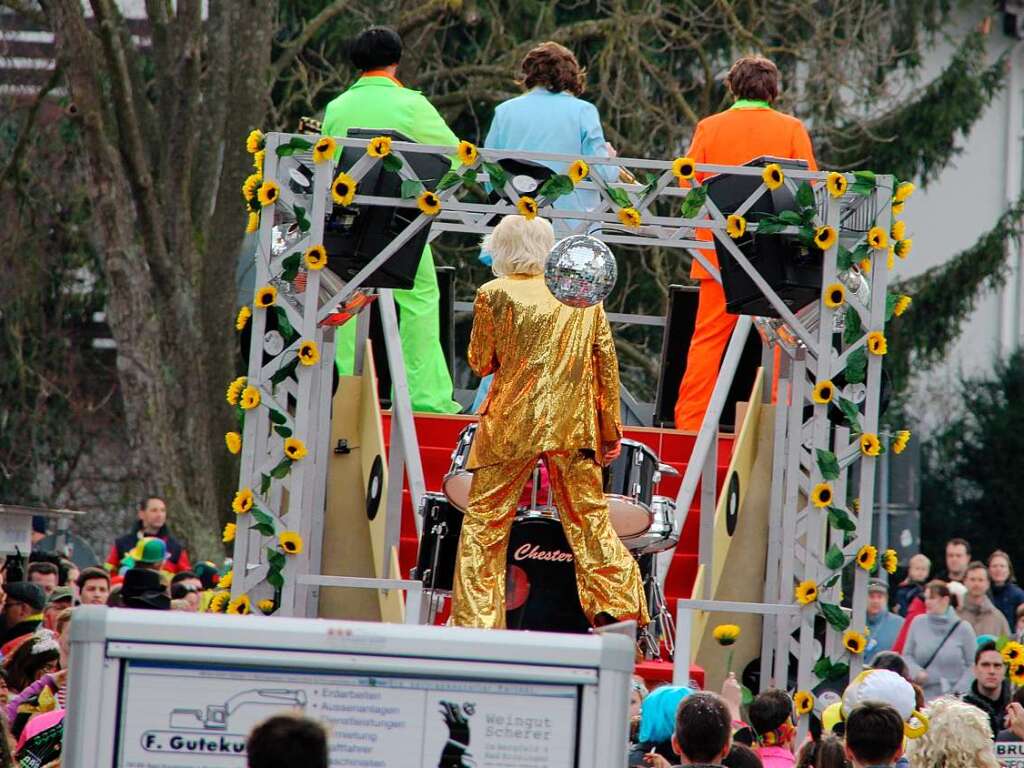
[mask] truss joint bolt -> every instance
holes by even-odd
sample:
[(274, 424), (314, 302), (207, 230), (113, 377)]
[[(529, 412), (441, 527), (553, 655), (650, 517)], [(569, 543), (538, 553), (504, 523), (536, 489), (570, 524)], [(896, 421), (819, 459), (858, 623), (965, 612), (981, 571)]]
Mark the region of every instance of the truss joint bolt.
[(353, 450), (349, 447), (347, 439), (339, 439), (335, 447), (333, 452), (337, 455), (349, 455)]

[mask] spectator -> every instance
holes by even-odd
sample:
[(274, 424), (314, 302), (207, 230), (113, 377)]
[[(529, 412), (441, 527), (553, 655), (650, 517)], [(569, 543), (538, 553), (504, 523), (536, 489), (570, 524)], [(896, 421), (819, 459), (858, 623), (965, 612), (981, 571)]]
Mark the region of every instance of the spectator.
[(911, 601), (915, 598), (923, 596), (924, 586), (927, 583), (931, 568), (931, 560), (926, 556), (919, 553), (912, 556), (909, 561), (907, 577), (899, 584), (895, 592), (895, 602), (896, 612), (902, 616), (906, 616)]
[(220, 576), (217, 566), (212, 561), (204, 561), (197, 564), (194, 569), (194, 573), (200, 580), (204, 591), (214, 589), (218, 584)]
[(718, 695), (710, 692), (696, 692), (684, 699), (678, 709), (672, 743), (674, 750), (682, 759), (682, 765), (696, 764), (714, 766), (720, 766), (731, 749), (731, 717), (727, 706)]
[(652, 751), (668, 760), (673, 760), (676, 755), (672, 742), (676, 726), (676, 715), (681, 701), (692, 694), (691, 688), (666, 685), (657, 688), (648, 694), (641, 705), (641, 722), (638, 736), (639, 742), (630, 754), (630, 765), (652, 764), (644, 758)]
[(43, 613), (44, 618), (43, 627), (54, 631), (58, 615), (67, 609), (73, 607), (74, 595), (72, 588), (68, 586), (60, 586), (53, 590), (50, 594), (45, 605)]
[(867, 595), (867, 613), (868, 643), (864, 653), (864, 662), (869, 665), (874, 657), (878, 652), (890, 650), (895, 642), (903, 625), (903, 619), (896, 614), (888, 610), (888, 587), (885, 582), (879, 579), (871, 579), (868, 584)]
[(724, 768), (762, 768), (763, 764), (761, 760), (751, 747), (741, 744), (733, 743), (728, 754), (722, 761)]
[(186, 570), (175, 573), (171, 580), (171, 585), (182, 583), (194, 587), (197, 592), (200, 592), (206, 588), (201, 580), (196, 573), (190, 570)]
[(144, 537), (138, 541), (133, 549), (128, 552), (122, 561), (122, 566), (129, 563), (131, 567), (158, 572), (163, 571), (168, 555), (166, 544), (162, 539), (155, 537)]
[(904, 657), (911, 671), (913, 681), (922, 686), (926, 701), (931, 701), (948, 692), (965, 693), (970, 687), (975, 646), (975, 633), (969, 623), (960, 619), (955, 613), (953, 599), (947, 583), (934, 579), (925, 587), (927, 613), (915, 618), (907, 635)]
[(1024, 637), (1024, 603), (1016, 609), (1016, 620), (1014, 630), (1015, 635), (1017, 636), (1018, 640), (1022, 637)]
[(48, 535), (47, 526), (47, 517), (40, 515), (33, 515), (31, 522), (32, 528), (30, 542), (33, 549), (36, 544)]
[(879, 669), (892, 671), (898, 674), (909, 682), (912, 681), (909, 668), (903, 657), (898, 653), (891, 651), (882, 651), (875, 655), (871, 664), (871, 669)]
[(29, 636), (4, 663), (8, 676), (11, 689), (21, 693), (45, 674), (58, 671), (60, 656), (60, 648), (56, 633), (41, 627), (37, 632)]
[(121, 586), (120, 597), (121, 603), (125, 608), (163, 610), (168, 610), (170, 606), (170, 598), (161, 580), (159, 573), (153, 570), (138, 568), (132, 568), (126, 572)]
[(976, 635), (990, 635), (994, 637), (1006, 636), (1011, 633), (1005, 616), (998, 610), (987, 595), (990, 584), (987, 567), (979, 561), (973, 561), (968, 567), (964, 581), (967, 591), (966, 599), (957, 612), (960, 617), (971, 624)]
[(97, 567), (87, 567), (80, 573), (77, 582), (80, 600), (83, 605), (106, 605), (110, 590), (110, 577), (105, 569)]
[[(887, 704), (869, 701), (859, 705), (847, 716), (845, 733), (846, 741), (846, 753), (855, 768), (893, 766), (902, 753), (904, 733), (904, 722), (896, 709)], [(942, 765), (938, 763), (930, 765)]]
[(59, 569), (54, 563), (43, 561), (31, 562), (28, 567), (28, 582), (39, 584), (48, 596), (59, 584)]
[(750, 723), (757, 735), (759, 747), (755, 750), (766, 768), (793, 768), (795, 761), (792, 746), (796, 731), (792, 723), (793, 704), (788, 694), (779, 690), (767, 690), (758, 694), (748, 708), (748, 716)]
[(988, 718), (980, 710), (953, 697), (943, 697), (933, 702), (925, 712), (930, 721), (929, 730), (922, 736), (909, 742), (908, 755), (911, 766), (925, 768), (998, 768), (999, 764), (994, 755), (991, 731)]
[(1002, 612), (1011, 628), (1015, 628), (1016, 624), (1018, 607), (1024, 603), (1024, 590), (1016, 584), (1012, 563), (1008, 554), (1001, 550), (996, 550), (989, 557), (987, 561), (989, 578), (991, 583), (991, 599), (995, 606)]
[(26, 582), (14, 582), (6, 586), (6, 603), (4, 613), (5, 629), (0, 638), (0, 655), (6, 658), (12, 649), (11, 645), (13, 641), (20, 640), (36, 631), (43, 620), (42, 611), (45, 605), (46, 597), (42, 588), (37, 584)]
[(629, 729), (629, 740), (631, 744), (636, 742), (638, 737), (643, 702), (649, 692), (643, 679), (638, 676), (633, 675), (630, 692)]
[(162, 568), (171, 573), (191, 569), (188, 553), (182, 544), (169, 533), (166, 523), (167, 516), (165, 502), (160, 498), (151, 494), (139, 502), (138, 518), (130, 532), (117, 539), (112, 547), (107, 559), (106, 566), (110, 572), (117, 573), (121, 566), (121, 560), (137, 545), (139, 540), (146, 537), (155, 537), (164, 541), (167, 551), (167, 559)]
[(76, 581), (81, 571), (74, 562), (65, 558), (61, 558), (59, 568), (61, 579), (60, 586), (72, 586)]
[(198, 612), (200, 600), (200, 589), (186, 581), (171, 584), (170, 590), (171, 606), (172, 610), (180, 610), (190, 612)]
[[(0, 707), (6, 707), (10, 700), (12, 695), (9, 684), (7, 672), (1, 665), (0, 667)], [(3, 766), (2, 762), (0, 762), (0, 766)]]
[(327, 734), (320, 724), (308, 718), (291, 715), (281, 715), (270, 718), (257, 726), (250, 733), (247, 744), (247, 768), (279, 768), (291, 765), (307, 768), (328, 768), (329, 762)]
[(945, 550), (946, 572), (940, 579), (947, 582), (953, 581), (963, 582), (966, 575), (967, 567), (970, 562), (971, 552), (970, 544), (965, 539), (957, 537), (951, 539), (947, 542)]
[(59, 657), (60, 670), (46, 673), (15, 696), (5, 706), (5, 713), (7, 721), (18, 735), (22, 734), (28, 720), (34, 715), (57, 708), (63, 709), (66, 704), (66, 687), (69, 664), (69, 629), (74, 609), (68, 609), (59, 615), (56, 622), (57, 629), (56, 635)]
[(1007, 707), (1010, 703), (1012, 690), (1009, 680), (1005, 676), (1006, 668), (1003, 658), (995, 643), (990, 641), (982, 644), (977, 648), (973, 672), (974, 678), (968, 693), (963, 696), (964, 701), (982, 710), (989, 717), (992, 733), (997, 735), (1003, 727)]
[(819, 739), (806, 742), (799, 752), (796, 768), (847, 768), (845, 747), (842, 739), (831, 733), (821, 734)]
[(1006, 727), (1000, 730), (996, 738), (996, 742), (1019, 741), (1024, 741), (1024, 686), (1014, 692), (1006, 711)]

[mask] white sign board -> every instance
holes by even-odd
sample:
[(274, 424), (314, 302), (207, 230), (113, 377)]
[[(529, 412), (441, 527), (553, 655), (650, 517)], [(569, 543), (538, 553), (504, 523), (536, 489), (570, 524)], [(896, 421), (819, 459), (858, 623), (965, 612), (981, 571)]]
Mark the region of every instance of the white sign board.
[(26, 556), (31, 550), (31, 524), (32, 520), (31, 515), (0, 512), (0, 554), (13, 554), (20, 553)]
[(1010, 742), (996, 742), (994, 746), (995, 750), (995, 755), (1001, 766), (1005, 768), (1024, 768), (1024, 742), (1018, 741)]

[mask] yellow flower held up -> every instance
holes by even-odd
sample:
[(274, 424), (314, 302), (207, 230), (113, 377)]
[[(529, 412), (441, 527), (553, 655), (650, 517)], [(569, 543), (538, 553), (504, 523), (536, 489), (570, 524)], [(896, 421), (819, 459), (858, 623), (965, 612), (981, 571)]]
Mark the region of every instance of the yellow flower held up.
[(242, 444), (242, 438), (239, 432), (231, 431), (225, 434), (225, 441), (228, 451), (232, 454), (237, 454), (240, 452)]
[(538, 208), (536, 200), (532, 197), (523, 195), (519, 198), (516, 204), (516, 207), (519, 214), (528, 220), (532, 220), (537, 216)]
[(470, 142), (464, 140), (459, 143), (457, 150), (457, 155), (462, 165), (467, 166), (471, 166), (477, 162), (478, 158), (478, 150), (476, 146)]
[(417, 200), (417, 206), (422, 213), (429, 216), (435, 216), (441, 211), (442, 207), (440, 199), (434, 192), (427, 190), (420, 194)]
[(246, 141), (246, 149), (248, 153), (253, 154), (263, 149), (265, 141), (263, 132), (258, 129), (253, 129), (248, 135)]
[(744, 235), (747, 223), (745, 217), (735, 214), (731, 214), (727, 217), (726, 226), (726, 233), (733, 239), (738, 239)]
[(871, 228), (868, 232), (867, 237), (867, 242), (870, 247), (876, 249), (885, 249), (888, 245), (888, 236), (884, 229), (876, 226)]
[(295, 531), (282, 531), (278, 537), (278, 543), (284, 553), (290, 555), (297, 555), (302, 553), (303, 549), (303, 541), (301, 535)]
[(298, 358), (301, 364), (308, 366), (316, 365), (320, 360), (318, 348), (315, 342), (311, 340), (306, 340), (300, 343), (298, 350)]
[(823, 301), (828, 309), (837, 309), (842, 306), (845, 301), (845, 287), (840, 283), (834, 283), (827, 286), (823, 294)]
[(780, 165), (776, 163), (771, 163), (765, 167), (762, 174), (762, 178), (766, 186), (771, 190), (779, 189), (784, 182), (784, 174)]
[(842, 637), (842, 645), (852, 654), (857, 655), (862, 654), (866, 646), (866, 639), (862, 634), (854, 630), (846, 630)]
[(248, 486), (237, 491), (232, 502), (232, 509), (237, 514), (244, 514), (249, 512), (253, 508), (254, 498), (252, 490)]
[(245, 328), (252, 313), (248, 306), (242, 306), (239, 310), (236, 319), (235, 327), (238, 332)]
[(881, 560), (882, 568), (890, 575), (895, 573), (898, 567), (898, 555), (896, 550), (889, 548), (884, 551)]
[(881, 444), (877, 434), (871, 433), (863, 433), (860, 439), (860, 449), (863, 455), (871, 457), (877, 457), (881, 451)]
[(618, 214), (618, 218), (623, 225), (630, 228), (639, 228), (642, 220), (639, 211), (632, 207), (619, 208)]
[(255, 298), (255, 304), (257, 308), (265, 309), (275, 304), (277, 295), (277, 289), (271, 285), (265, 285), (256, 291)]
[(367, 148), (367, 152), (371, 157), (380, 158), (384, 157), (390, 154), (391, 150), (391, 138), (386, 136), (379, 136), (370, 140)]
[(325, 248), (322, 244), (318, 244), (309, 247), (304, 254), (304, 262), (308, 270), (316, 271), (321, 270), (327, 263), (327, 256)]
[(569, 167), (567, 174), (572, 181), (574, 185), (579, 183), (589, 175), (589, 167), (587, 163), (582, 160), (575, 160)]
[(332, 198), (335, 204), (343, 206), (347, 206), (351, 204), (356, 194), (357, 183), (351, 176), (343, 172), (338, 174), (332, 183), (331, 190)]
[(259, 390), (255, 387), (250, 385), (245, 387), (242, 391), (239, 404), (243, 410), (251, 410), (260, 404), (261, 398)]
[(813, 505), (819, 508), (826, 508), (831, 505), (834, 497), (832, 489), (830, 484), (826, 482), (818, 483), (812, 490), (811, 495), (811, 501)]
[(867, 335), (866, 344), (868, 351), (872, 354), (880, 356), (887, 354), (887, 341), (883, 332), (879, 331), (872, 331)]
[(234, 615), (247, 615), (251, 613), (251, 601), (248, 595), (244, 594), (233, 600), (228, 604), (227, 613)]
[(815, 698), (813, 694), (807, 691), (802, 690), (796, 692), (793, 697), (793, 701), (795, 710), (798, 715), (805, 715), (810, 713), (814, 709)]
[(250, 212), (248, 215), (245, 231), (248, 234), (258, 231), (260, 222), (260, 215), (255, 212)]
[(834, 228), (828, 225), (823, 225), (816, 230), (814, 238), (814, 242), (817, 247), (822, 250), (827, 250), (835, 244), (838, 238), (838, 234)]
[(902, 204), (912, 195), (916, 188), (914, 184), (910, 182), (902, 182), (897, 186), (892, 199), (898, 204)]
[(911, 438), (911, 432), (908, 430), (899, 430), (896, 434), (890, 446), (894, 454), (901, 454), (908, 444)]
[(690, 157), (679, 157), (674, 160), (672, 166), (672, 172), (677, 178), (689, 180), (693, 178), (695, 174), (695, 163)]
[(848, 180), (844, 174), (836, 172), (829, 172), (826, 182), (826, 186), (829, 193), (833, 198), (841, 198), (846, 191), (848, 186)]
[(323, 136), (314, 144), (312, 156), (314, 163), (321, 163), (332, 159), (336, 151), (336, 142), (331, 136)]
[(284, 452), (287, 458), (296, 461), (304, 458), (307, 454), (307, 449), (302, 440), (293, 437), (285, 438), (284, 445)]
[(895, 249), (895, 253), (899, 258), (904, 259), (912, 252), (913, 242), (912, 238), (902, 239), (896, 242)]
[(230, 522), (225, 524), (222, 535), (222, 543), (232, 543), (236, 537), (237, 525)]
[(865, 571), (873, 571), (877, 560), (877, 549), (871, 544), (863, 546), (859, 549), (855, 558), (858, 566)]
[(814, 403), (821, 405), (825, 405), (830, 403), (834, 396), (834, 386), (831, 380), (827, 380), (820, 383), (815, 386), (812, 392), (812, 399)]
[(912, 297), (905, 295), (900, 295), (893, 308), (893, 315), (898, 317), (905, 313), (912, 303)]
[(718, 644), (725, 647), (733, 645), (740, 635), (741, 629), (738, 625), (730, 624), (724, 624), (716, 626), (713, 630), (713, 636)]
[(816, 601), (818, 597), (818, 589), (816, 583), (812, 580), (806, 580), (799, 583), (795, 589), (795, 598), (800, 605), (806, 606)]
[(274, 204), (280, 196), (280, 189), (278, 184), (272, 180), (267, 180), (262, 183), (257, 192), (257, 198), (261, 205), (266, 206)]

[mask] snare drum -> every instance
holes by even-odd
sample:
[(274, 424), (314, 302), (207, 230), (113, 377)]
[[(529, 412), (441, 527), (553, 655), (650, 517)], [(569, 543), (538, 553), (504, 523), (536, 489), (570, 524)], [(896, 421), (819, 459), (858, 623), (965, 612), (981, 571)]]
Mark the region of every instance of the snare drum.
[(673, 499), (661, 496), (655, 496), (652, 500), (652, 510), (653, 520), (648, 530), (636, 536), (623, 539), (623, 543), (636, 555), (642, 555), (660, 552), (671, 548), (677, 544), (681, 534), (676, 527), (676, 505)]
[(660, 465), (657, 457), (652, 450), (642, 443), (624, 438), (621, 442), (621, 454), (603, 470), (604, 490), (608, 503), (610, 520), (613, 528), (623, 541), (639, 536), (649, 529), (653, 521), (651, 506), (656, 475)]
[(460, 434), (457, 446), (452, 453), (450, 469), (442, 481), (442, 487), (444, 494), (458, 510), (465, 512), (468, 506), (473, 474), (466, 468), (477, 429), (477, 423), (469, 423)]
[(438, 493), (425, 493), (421, 500), (419, 510), (423, 522), (416, 567), (411, 576), (423, 582), (425, 588), (441, 592), (452, 592), (456, 558), (461, 531), (463, 514), (443, 495)]

